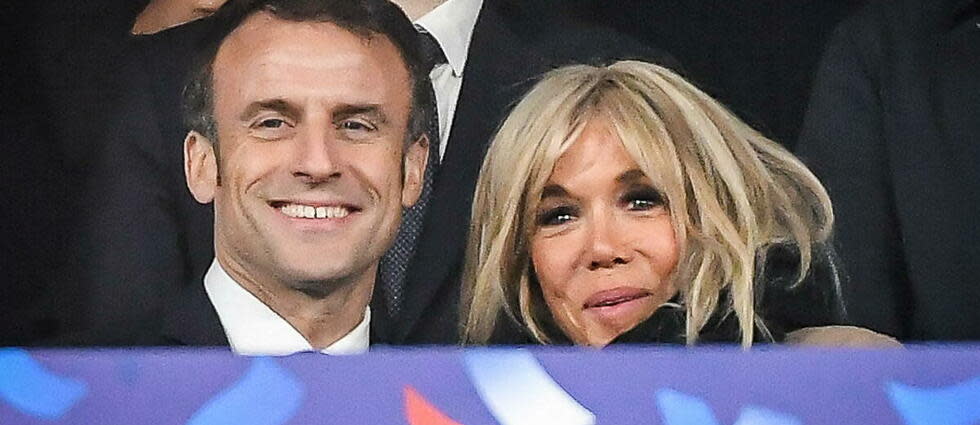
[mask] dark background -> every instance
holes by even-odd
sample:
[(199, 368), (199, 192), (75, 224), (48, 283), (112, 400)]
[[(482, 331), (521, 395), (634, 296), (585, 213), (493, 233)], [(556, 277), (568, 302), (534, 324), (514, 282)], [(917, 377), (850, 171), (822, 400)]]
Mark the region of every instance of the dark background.
[[(81, 266), (70, 255), (76, 212), (100, 207), (100, 201), (82, 191), (120, 94), (119, 71), (131, 39), (127, 31), (146, 0), (29, 1), (5, 2), (0, 17), (0, 129), (3, 150), (0, 154), (0, 303), (0, 345), (21, 345), (54, 337), (79, 308), (71, 272)], [(512, 0), (504, 6), (513, 18), (513, 25), (529, 38), (542, 37), (547, 30), (545, 16), (561, 14), (583, 22), (605, 26), (672, 53), (681, 63), (683, 73), (775, 140), (792, 148), (801, 123), (813, 73), (825, 39), (836, 23), (864, 2), (856, 0), (746, 0), (720, 1), (692, 0), (565, 0)]]

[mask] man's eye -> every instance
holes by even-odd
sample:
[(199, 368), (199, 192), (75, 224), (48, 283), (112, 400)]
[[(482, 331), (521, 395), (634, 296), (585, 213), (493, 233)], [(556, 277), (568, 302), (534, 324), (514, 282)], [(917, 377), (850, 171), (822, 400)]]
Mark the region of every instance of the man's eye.
[(353, 120), (345, 120), (340, 123), (338, 127), (343, 130), (354, 131), (370, 131), (374, 130), (374, 127), (367, 123), (361, 121)]
[(257, 127), (261, 128), (276, 129), (283, 127), (287, 123), (281, 119), (265, 119), (258, 123)]
[(254, 137), (265, 140), (277, 140), (290, 137), (295, 124), (286, 119), (269, 117), (257, 119), (250, 127), (250, 134)]
[(571, 207), (559, 207), (546, 210), (539, 214), (537, 221), (539, 226), (555, 226), (568, 223), (576, 218), (576, 211)]

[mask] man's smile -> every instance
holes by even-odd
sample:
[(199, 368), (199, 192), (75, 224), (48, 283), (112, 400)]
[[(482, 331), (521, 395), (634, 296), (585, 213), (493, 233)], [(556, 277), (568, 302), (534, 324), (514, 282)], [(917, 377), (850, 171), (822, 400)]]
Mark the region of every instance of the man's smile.
[(328, 219), (343, 218), (360, 209), (345, 205), (321, 205), (285, 202), (277, 202), (272, 204), (273, 208), (278, 208), (281, 213), (292, 218), (319, 219)]

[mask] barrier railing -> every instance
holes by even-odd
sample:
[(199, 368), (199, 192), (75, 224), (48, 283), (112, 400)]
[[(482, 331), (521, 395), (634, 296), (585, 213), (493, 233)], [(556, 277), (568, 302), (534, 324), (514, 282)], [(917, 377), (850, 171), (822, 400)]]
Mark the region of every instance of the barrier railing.
[(0, 424), (226, 424), (249, 425), (309, 424), (408, 424), (412, 425), (475, 424), (523, 425), (528, 424), (584, 425), (591, 424), (743, 425), (838, 424), (980, 424), (980, 346), (950, 345), (887, 350), (831, 350), (767, 348), (744, 352), (736, 348), (694, 348), (625, 347), (606, 350), (523, 348), (476, 349), (428, 348), (400, 350), (381, 347), (366, 355), (343, 357), (304, 354), (278, 358), (237, 357), (222, 349), (154, 349), (50, 350), (0, 349)]

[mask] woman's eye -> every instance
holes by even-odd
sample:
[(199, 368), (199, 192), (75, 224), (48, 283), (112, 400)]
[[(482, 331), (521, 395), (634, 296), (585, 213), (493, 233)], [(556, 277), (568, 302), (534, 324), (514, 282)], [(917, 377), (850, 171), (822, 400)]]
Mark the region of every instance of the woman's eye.
[(538, 225), (543, 226), (553, 226), (568, 223), (576, 218), (575, 211), (569, 207), (560, 207), (547, 210), (538, 215)]
[(631, 190), (625, 194), (624, 199), (627, 209), (637, 211), (643, 211), (652, 209), (663, 206), (665, 204), (663, 196), (659, 192), (652, 188), (641, 188), (639, 189)]
[(648, 199), (635, 199), (628, 202), (628, 208), (632, 210), (645, 210), (653, 208), (660, 205), (658, 202)]

